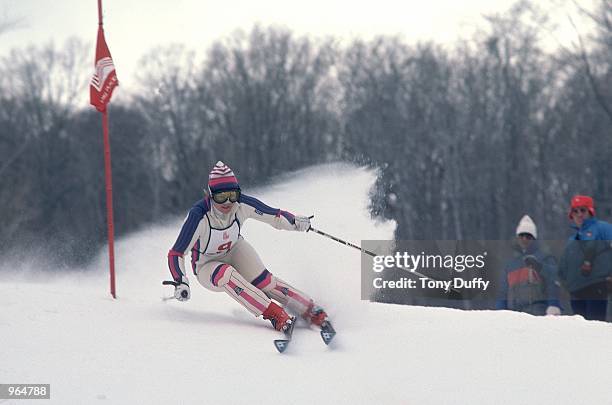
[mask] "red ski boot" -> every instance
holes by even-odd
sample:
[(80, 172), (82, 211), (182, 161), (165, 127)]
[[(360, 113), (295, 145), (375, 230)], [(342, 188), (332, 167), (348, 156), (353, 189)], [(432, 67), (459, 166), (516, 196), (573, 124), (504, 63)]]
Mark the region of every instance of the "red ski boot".
[(274, 302), (271, 302), (267, 309), (262, 313), (264, 320), (270, 320), (274, 328), (279, 331), (286, 331), (292, 322), (292, 318), (288, 315), (284, 309)]
[(311, 301), (306, 312), (301, 316), (305, 319), (312, 324), (321, 327), (328, 317), (325, 311), (321, 307), (316, 305)]

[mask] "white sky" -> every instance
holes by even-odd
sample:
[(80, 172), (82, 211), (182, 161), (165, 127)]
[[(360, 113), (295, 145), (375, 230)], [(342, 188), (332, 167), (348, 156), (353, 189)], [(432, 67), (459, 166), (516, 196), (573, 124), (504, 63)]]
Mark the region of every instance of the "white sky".
[[(184, 43), (190, 48), (204, 49), (215, 40), (220, 39), (238, 29), (250, 30), (255, 23), (281, 25), (300, 35), (305, 34), (318, 37), (329, 35), (343, 39), (359, 37), (368, 38), (381, 34), (402, 34), (407, 41), (432, 40), (442, 43), (453, 42), (460, 36), (468, 36), (476, 26), (483, 23), (482, 14), (506, 10), (515, 0), (311, 0), (307, 1), (269, 0), (103, 0), (105, 35), (115, 63), (121, 86), (129, 87), (139, 57), (154, 46), (175, 43)], [(18, 27), (0, 34), (0, 56), (6, 55), (10, 49), (31, 44), (42, 45), (53, 39), (58, 46), (69, 36), (75, 36), (92, 43), (92, 71), (95, 38), (97, 27), (97, 0), (0, 0), (0, 21), (21, 18)], [(540, 6), (555, 2), (554, 14), (564, 28), (549, 40), (567, 41), (576, 37), (567, 19), (567, 13), (575, 14), (569, 0), (538, 0)], [(577, 0), (588, 7), (593, 0)], [(564, 1), (567, 5), (559, 8)]]

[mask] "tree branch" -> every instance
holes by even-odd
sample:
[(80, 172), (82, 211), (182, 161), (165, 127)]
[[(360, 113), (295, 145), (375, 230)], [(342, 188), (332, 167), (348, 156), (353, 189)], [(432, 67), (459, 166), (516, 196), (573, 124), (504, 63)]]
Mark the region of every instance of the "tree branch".
[(583, 62), (587, 79), (592, 90), (598, 103), (602, 108), (612, 123), (612, 107), (608, 103), (605, 96), (604, 96), (599, 87), (595, 77), (592, 71), (591, 64), (590, 64), (582, 36), (578, 31), (576, 26), (570, 16), (569, 19), (578, 37), (579, 45), (579, 55), (582, 62)]

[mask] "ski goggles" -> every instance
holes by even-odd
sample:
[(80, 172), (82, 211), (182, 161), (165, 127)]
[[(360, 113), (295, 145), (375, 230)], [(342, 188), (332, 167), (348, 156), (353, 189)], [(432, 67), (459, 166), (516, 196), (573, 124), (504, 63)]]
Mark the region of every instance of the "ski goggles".
[(237, 202), (240, 197), (240, 190), (232, 190), (228, 191), (223, 191), (211, 194), (214, 201), (215, 202), (219, 204), (222, 204), (229, 200), (229, 201), (233, 203)]

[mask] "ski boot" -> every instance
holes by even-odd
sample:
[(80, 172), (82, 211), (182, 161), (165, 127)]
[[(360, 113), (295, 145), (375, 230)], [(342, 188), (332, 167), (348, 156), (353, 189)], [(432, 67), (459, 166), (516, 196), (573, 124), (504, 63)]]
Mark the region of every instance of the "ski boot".
[(263, 319), (270, 320), (274, 328), (279, 331), (284, 331), (288, 330), (293, 321), (292, 317), (286, 313), (284, 309), (274, 302), (271, 302), (267, 309), (263, 313)]
[(315, 304), (311, 301), (306, 311), (302, 316), (305, 320), (314, 325), (320, 327), (325, 323), (328, 317), (326, 313), (323, 308)]
[(336, 332), (328, 318), (328, 316), (324, 310), (319, 306), (314, 304), (314, 302), (311, 302), (306, 311), (302, 316), (305, 319), (311, 324), (317, 326), (321, 329), (320, 333), (323, 340), (326, 345), (329, 345), (335, 336)]

